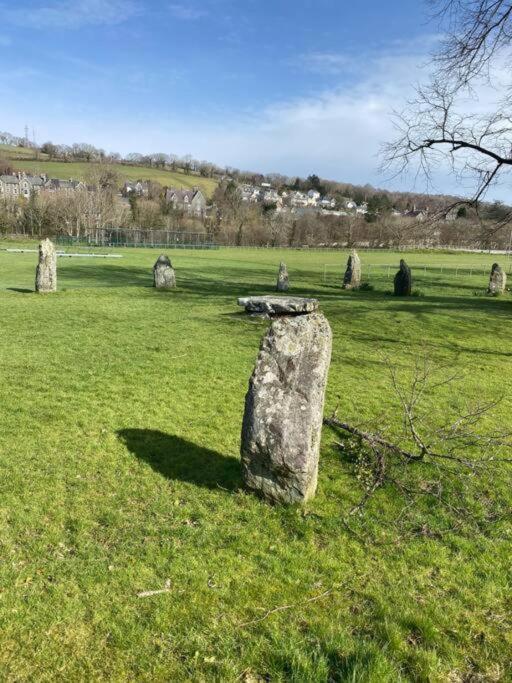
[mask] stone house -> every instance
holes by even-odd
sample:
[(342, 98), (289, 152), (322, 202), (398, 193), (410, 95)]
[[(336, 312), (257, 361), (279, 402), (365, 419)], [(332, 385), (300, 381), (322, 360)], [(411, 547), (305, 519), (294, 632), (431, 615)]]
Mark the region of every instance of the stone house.
[(16, 198), (20, 196), (20, 187), (19, 178), (16, 176), (6, 175), (2, 175), (0, 178), (0, 198)]
[(172, 204), (174, 209), (181, 210), (188, 214), (200, 217), (205, 215), (207, 204), (206, 199), (202, 192), (197, 187), (191, 190), (187, 190), (174, 188), (168, 188), (166, 192), (166, 201), (171, 204)]
[(71, 191), (86, 189), (86, 187), (82, 182), (71, 180), (66, 181), (57, 179), (49, 179), (43, 174), (36, 176), (31, 176), (24, 173), (0, 176), (0, 198), (10, 198), (15, 199), (19, 197), (23, 197), (27, 199), (33, 194), (37, 194), (44, 191), (58, 191), (62, 190)]

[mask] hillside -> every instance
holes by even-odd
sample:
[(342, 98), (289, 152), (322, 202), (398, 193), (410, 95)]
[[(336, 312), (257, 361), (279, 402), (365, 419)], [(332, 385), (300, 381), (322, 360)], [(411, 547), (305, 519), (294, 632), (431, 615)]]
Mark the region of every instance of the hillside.
[[(51, 177), (66, 179), (70, 178), (87, 181), (92, 164), (83, 162), (47, 161), (44, 154), (39, 153), (42, 159), (34, 159), (34, 150), (30, 149), (0, 145), (0, 154), (7, 158), (12, 160), (16, 169), (36, 174), (44, 173)], [(170, 186), (187, 188), (198, 187), (210, 198), (218, 184), (215, 179), (201, 177), (196, 175), (188, 175), (179, 171), (171, 171), (125, 164), (114, 164), (115, 169), (123, 180), (133, 180), (142, 179), (157, 182), (164, 186)]]

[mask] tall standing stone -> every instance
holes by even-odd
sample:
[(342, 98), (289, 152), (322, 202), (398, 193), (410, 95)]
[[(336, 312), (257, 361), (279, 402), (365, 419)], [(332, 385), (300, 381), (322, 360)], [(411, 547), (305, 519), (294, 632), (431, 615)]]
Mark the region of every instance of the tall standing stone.
[(489, 285), (488, 289), (488, 293), (495, 295), (504, 293), (506, 287), (507, 277), (505, 271), (500, 267), (498, 263), (494, 263), (491, 272)]
[(394, 279), (394, 292), (395, 296), (410, 296), (412, 289), (412, 277), (410, 268), (402, 258), (400, 261), (400, 268)]
[(175, 272), (168, 256), (161, 254), (153, 266), (154, 286), (158, 289), (170, 289), (176, 286)]
[(288, 291), (289, 287), (289, 278), (287, 268), (285, 263), (281, 261), (279, 268), (277, 282), (276, 290), (282, 292)]
[(35, 286), (36, 292), (45, 293), (55, 292), (57, 289), (57, 257), (54, 245), (51, 240), (45, 239), (39, 243), (39, 258), (36, 273), (36, 279)]
[(242, 432), (241, 452), (243, 476), (246, 485), (271, 502), (288, 503), (304, 502), (314, 496), (316, 489), (325, 390), (331, 354), (332, 336), (328, 321), (320, 312), (275, 317), (262, 341), (259, 353), (246, 396)]
[(361, 262), (356, 250), (352, 250), (347, 262), (346, 270), (344, 275), (343, 284), (343, 289), (356, 289), (360, 287), (361, 283)]

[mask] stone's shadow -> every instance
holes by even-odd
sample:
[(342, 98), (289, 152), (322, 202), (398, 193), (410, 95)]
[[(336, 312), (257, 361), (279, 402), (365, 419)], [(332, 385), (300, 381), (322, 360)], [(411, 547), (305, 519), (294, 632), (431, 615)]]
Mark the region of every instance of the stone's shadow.
[(30, 293), (31, 294), (35, 293), (34, 290), (33, 290), (22, 288), (20, 288), (11, 287), (7, 288), (8, 291), (12, 291), (17, 293), (28, 294)]
[(130, 428), (117, 431), (118, 437), (135, 456), (145, 461), (155, 470), (169, 479), (179, 480), (210, 489), (226, 489), (231, 492), (236, 490), (242, 486), (240, 463), (238, 459), (232, 458), (190, 442), (179, 437), (156, 430)]

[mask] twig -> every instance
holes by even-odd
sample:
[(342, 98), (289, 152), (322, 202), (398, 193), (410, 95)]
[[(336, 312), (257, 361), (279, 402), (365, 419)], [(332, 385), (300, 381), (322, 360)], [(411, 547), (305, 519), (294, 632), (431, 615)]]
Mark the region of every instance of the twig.
[(166, 588), (162, 589), (149, 591), (144, 591), (137, 594), (137, 598), (142, 598), (149, 597), (170, 592), (170, 588)]
[(275, 613), (292, 609), (317, 601), (326, 597), (333, 592), (334, 588), (332, 588), (325, 591), (321, 594), (308, 599), (301, 603), (280, 606), (266, 611), (264, 615), (256, 619), (246, 622), (238, 624), (241, 627), (245, 627), (262, 621), (267, 618), (271, 615)]

